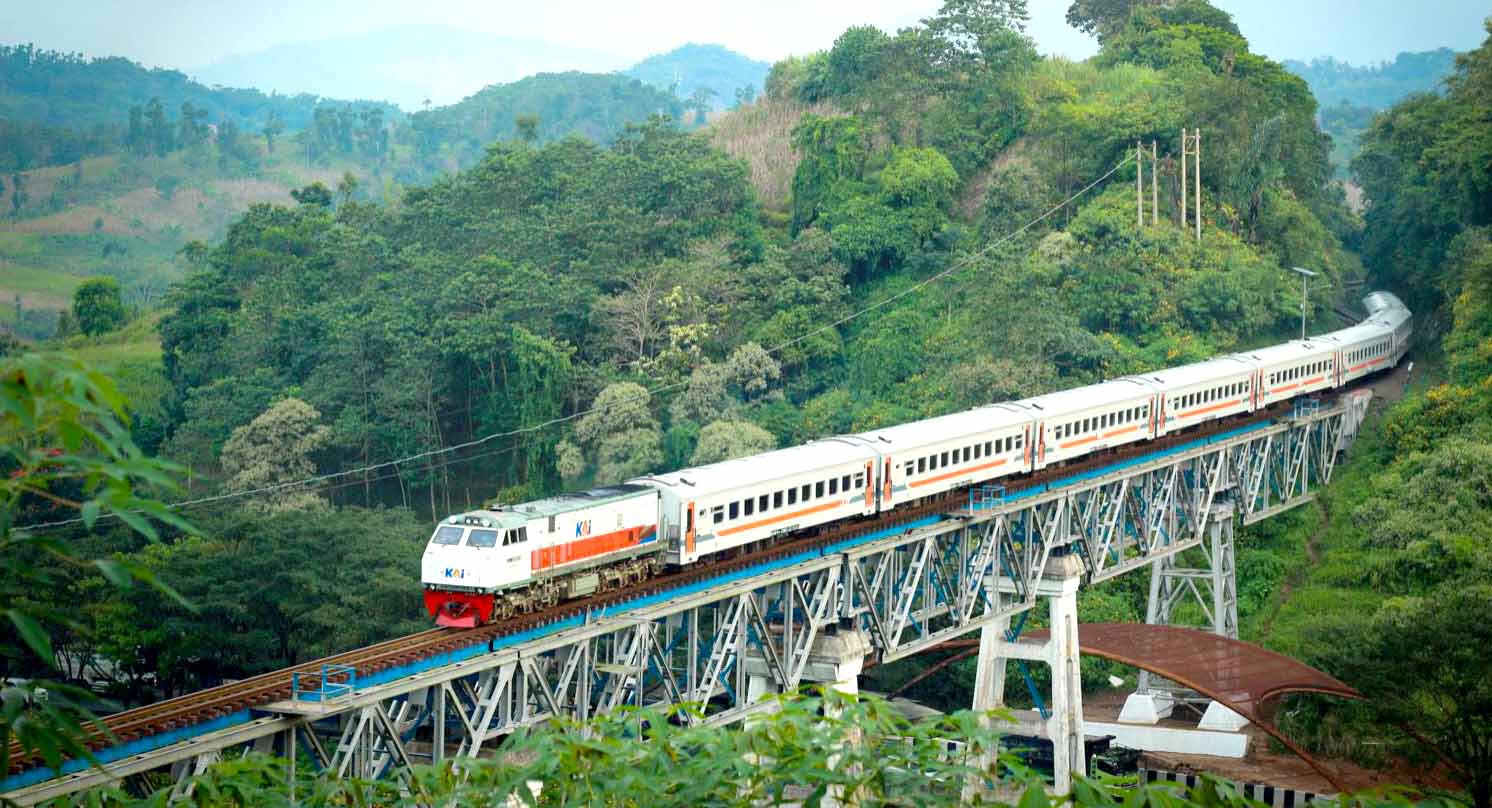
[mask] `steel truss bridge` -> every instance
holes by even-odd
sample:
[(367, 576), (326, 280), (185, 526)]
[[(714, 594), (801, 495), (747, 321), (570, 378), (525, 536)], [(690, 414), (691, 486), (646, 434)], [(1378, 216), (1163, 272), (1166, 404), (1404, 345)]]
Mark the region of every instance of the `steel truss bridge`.
[[(148, 772), (169, 771), (180, 789), (219, 758), (250, 748), (296, 758), (299, 749), (331, 776), (396, 777), (412, 764), (478, 756), (510, 732), (560, 716), (580, 721), (622, 705), (707, 705), (692, 721), (728, 724), (770, 707), (759, 696), (813, 682), (852, 682), (866, 656), (887, 663), (990, 626), (1008, 627), (1010, 618), (1035, 607), (1049, 558), (1068, 555), (1080, 561), (1083, 581), (1089, 584), (1151, 567), (1150, 622), (1166, 622), (1182, 596), (1195, 596), (1214, 631), (1237, 637), (1232, 555), (1234, 524), (1258, 521), (1310, 501), (1356, 433), (1371, 394), (1358, 391), (1321, 405), (1310, 401), (1282, 419), (1260, 422), (1020, 491), (977, 487), (957, 509), (646, 599), (587, 614), (583, 622), (501, 639), (462, 654), (423, 661), (374, 684), (333, 669), (299, 672), (293, 698), (259, 706), (226, 725), (206, 725), (190, 737), (99, 752), (103, 767), (24, 772), (5, 780), (3, 797), (28, 805)], [(1199, 546), (1208, 562), (1205, 569), (1180, 569), (1178, 555)]]

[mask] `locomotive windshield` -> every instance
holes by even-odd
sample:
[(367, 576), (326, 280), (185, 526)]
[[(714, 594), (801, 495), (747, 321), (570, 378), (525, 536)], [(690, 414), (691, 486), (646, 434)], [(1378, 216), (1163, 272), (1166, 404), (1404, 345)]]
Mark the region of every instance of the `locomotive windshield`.
[(463, 528), (457, 526), (447, 525), (443, 525), (437, 529), (436, 534), (431, 538), (431, 543), (437, 545), (454, 545), (459, 544), (463, 534)]
[(500, 531), (492, 530), (473, 529), (470, 533), (467, 543), (467, 546), (479, 548), (490, 548), (496, 546)]

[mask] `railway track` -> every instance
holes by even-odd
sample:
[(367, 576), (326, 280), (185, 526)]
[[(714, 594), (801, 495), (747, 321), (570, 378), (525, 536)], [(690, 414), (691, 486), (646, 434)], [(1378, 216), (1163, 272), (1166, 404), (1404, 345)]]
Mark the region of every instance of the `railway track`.
[[(932, 515), (951, 512), (967, 500), (968, 487), (957, 489), (901, 509), (823, 529), (705, 565), (671, 572), (625, 587), (494, 624), (463, 629), (436, 628), (110, 715), (102, 720), (103, 730), (93, 727), (85, 744), (92, 751), (231, 715), (241, 711), (292, 697), (292, 676), (296, 671), (319, 670), (322, 665), (350, 666), (359, 678), (573, 617), (594, 609), (610, 607), (802, 552), (886, 530)], [(1230, 430), (1277, 417), (1287, 408), (1277, 407), (1214, 422), (1207, 427), (1113, 450), (1072, 463), (1002, 480), (1008, 491), (1019, 491)], [(11, 743), (9, 775), (40, 765), (39, 759)]]

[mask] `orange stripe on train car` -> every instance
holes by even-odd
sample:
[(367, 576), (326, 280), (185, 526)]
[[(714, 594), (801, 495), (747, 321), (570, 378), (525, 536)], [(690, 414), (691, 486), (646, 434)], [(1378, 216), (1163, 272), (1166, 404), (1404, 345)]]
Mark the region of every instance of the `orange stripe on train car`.
[(1353, 372), (1362, 368), (1378, 364), (1385, 361), (1385, 357), (1376, 359), (1360, 363), (1356, 365), (1352, 366), (1347, 369), (1348, 372)]
[(645, 531), (652, 526), (639, 526), (571, 541), (531, 551), (531, 569), (539, 570), (587, 559), (636, 545)]
[(1274, 388), (1269, 391), (1271, 393), (1277, 393), (1289, 391), (1299, 387), (1299, 382)]
[(832, 509), (843, 505), (842, 501), (836, 500), (793, 512), (717, 531), (717, 535), (724, 536), (751, 529), (762, 527), (794, 518)]
[(1004, 464), (1009, 461), (1003, 458), (998, 460), (980, 465), (958, 470), (912, 482), (909, 483), (909, 487), (915, 487), (978, 471), (996, 467)]
[(1243, 403), (1243, 399), (1235, 399), (1235, 400), (1224, 402), (1210, 406), (1201, 408), (1197, 408), (1189, 411), (1178, 413), (1178, 417), (1189, 417), (1207, 413)]
[(1098, 435), (1095, 435), (1077, 440), (1059, 444), (1059, 449), (1065, 449), (1086, 444), (1098, 440), (1099, 436)]
[(1110, 431), (1103, 434), (1103, 438), (1107, 438), (1126, 433), (1138, 430), (1142, 427), (1138, 424)]

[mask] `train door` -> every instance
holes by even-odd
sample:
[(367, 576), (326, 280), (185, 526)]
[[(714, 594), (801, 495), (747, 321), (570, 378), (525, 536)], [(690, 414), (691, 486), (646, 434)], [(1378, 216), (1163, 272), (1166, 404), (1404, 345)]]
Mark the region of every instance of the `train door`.
[(884, 455), (882, 465), (881, 492), (880, 509), (885, 510), (892, 507), (893, 495), (893, 463), (891, 455)]
[(696, 526), (695, 523), (695, 502), (690, 501), (686, 507), (684, 526), (684, 533), (685, 553), (691, 558), (695, 555)]

